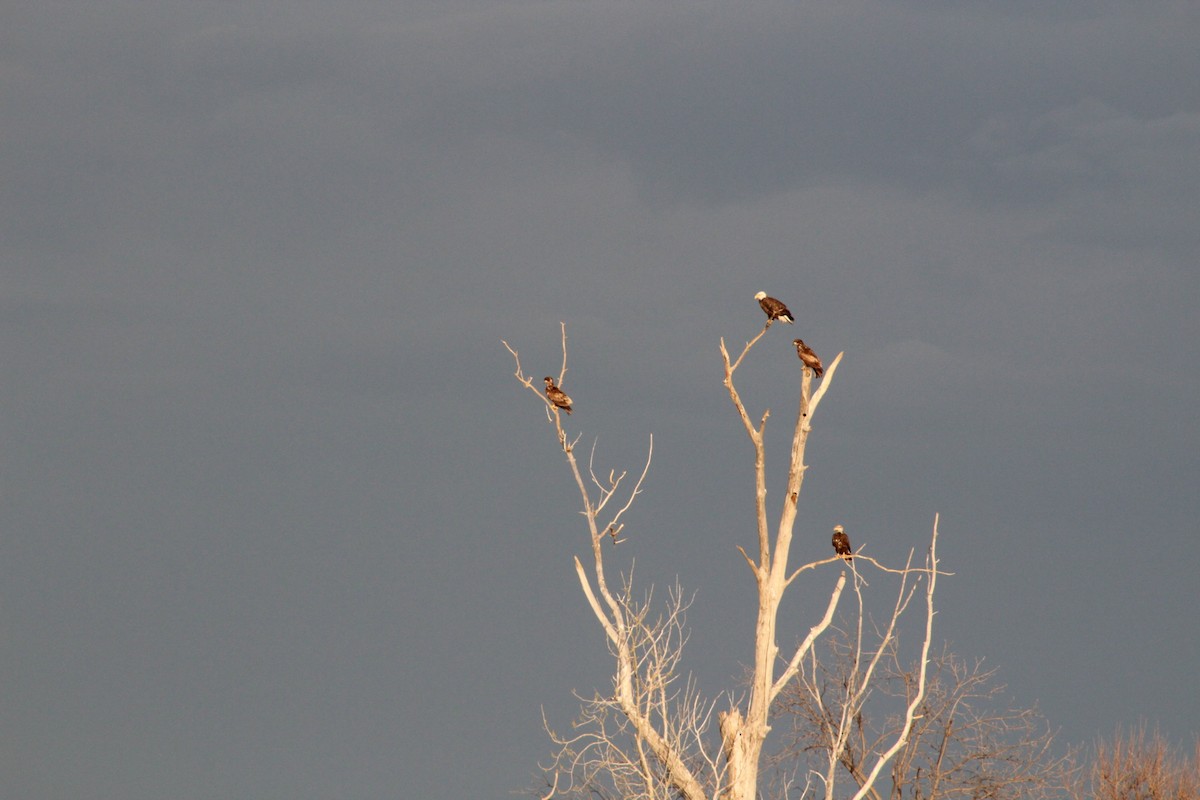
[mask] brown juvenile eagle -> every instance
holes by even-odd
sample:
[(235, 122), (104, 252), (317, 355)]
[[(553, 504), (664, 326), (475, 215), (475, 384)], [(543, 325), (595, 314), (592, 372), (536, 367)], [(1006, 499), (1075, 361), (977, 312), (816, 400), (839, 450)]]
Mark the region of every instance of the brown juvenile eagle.
[(794, 322), (794, 317), (784, 303), (777, 299), (767, 296), (764, 292), (760, 291), (755, 295), (755, 299), (758, 300), (760, 306), (767, 315), (769, 324), (777, 319), (790, 324)]
[(823, 375), (824, 369), (823, 365), (820, 359), (810, 347), (804, 343), (802, 339), (797, 338), (793, 340), (798, 356), (803, 363), (814, 372), (815, 376), (819, 378)]
[(555, 385), (554, 379), (548, 376), (543, 379), (546, 385), (545, 392), (548, 398), (553, 405), (564, 410), (569, 416), (572, 412), (572, 400), (568, 395)]
[(853, 561), (852, 550), (849, 538), (842, 525), (837, 525), (833, 530), (832, 543), (836, 554), (842, 556), (847, 561)]

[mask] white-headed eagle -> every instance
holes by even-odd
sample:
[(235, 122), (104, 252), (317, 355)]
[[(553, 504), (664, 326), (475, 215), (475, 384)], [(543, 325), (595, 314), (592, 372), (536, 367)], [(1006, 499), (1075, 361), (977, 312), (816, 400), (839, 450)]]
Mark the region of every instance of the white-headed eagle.
[(847, 561), (853, 561), (852, 550), (849, 538), (842, 525), (837, 525), (833, 530), (832, 543), (836, 554), (842, 556)]
[(816, 377), (819, 378), (823, 375), (824, 369), (823, 365), (820, 359), (810, 347), (801, 339), (798, 338), (793, 340), (798, 356), (805, 366), (811, 369)]
[(773, 297), (767, 296), (765, 292), (760, 291), (754, 296), (761, 308), (768, 315), (768, 325), (777, 319), (789, 324), (794, 323), (794, 316), (783, 302)]
[(554, 379), (548, 376), (543, 379), (546, 385), (545, 392), (550, 402), (555, 406), (563, 410), (569, 415), (572, 413), (572, 400), (568, 395), (555, 385)]

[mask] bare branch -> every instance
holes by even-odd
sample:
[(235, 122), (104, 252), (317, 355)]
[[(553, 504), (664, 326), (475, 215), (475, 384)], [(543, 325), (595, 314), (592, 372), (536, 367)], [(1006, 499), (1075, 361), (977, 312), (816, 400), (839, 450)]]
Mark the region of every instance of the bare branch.
[(549, 792), (546, 794), (541, 796), (539, 800), (551, 800), (557, 792), (560, 773), (557, 769), (554, 772), (554, 780)]
[[(763, 440), (763, 432), (769, 411), (764, 413), (760, 427), (756, 429), (751, 421), (733, 381), (733, 369), (722, 337), (720, 347), (725, 373), (724, 383), (754, 448), (755, 458), (756, 515), (759, 546), (759, 570), (765, 570), (770, 561), (770, 539), (766, 515), (765, 452)], [(765, 332), (767, 328), (747, 344), (738, 363)]]
[(800, 643), (785, 669), (772, 687), (771, 694), (772, 702), (798, 672), (800, 662), (809, 651), (817, 638), (828, 628), (831, 623), (846, 582), (846, 576), (843, 572), (837, 582), (823, 617), (809, 632), (805, 639)]
[[(733, 364), (729, 365), (728, 354), (725, 354), (725, 362), (729, 367), (728, 371), (731, 375), (736, 370), (749, 351), (765, 334), (771, 326), (772, 321), (769, 318), (763, 329), (754, 338), (747, 342), (742, 352)], [(724, 341), (722, 337), (721, 344), (722, 352), (724, 352)]]
[(605, 613), (592, 590), (587, 574), (580, 560), (577, 556), (574, 561), (583, 592), (597, 619), (604, 629), (609, 640), (614, 643), (619, 640), (619, 634), (614, 624)]
[(565, 380), (565, 376), (568, 370), (567, 365), (567, 338), (565, 326), (565, 321), (560, 321), (562, 349), (562, 363), (557, 382), (560, 388)]
[[(637, 496), (641, 494), (641, 488), (646, 478), (653, 454), (653, 434), (651, 434), (646, 461), (642, 472), (634, 486), (626, 503), (613, 517), (609, 524), (610, 528), (616, 525), (624, 513), (629, 510)], [(626, 473), (622, 472), (621, 477), (623, 478)]]
[[(745, 427), (752, 440), (761, 436), (761, 430), (755, 428), (733, 383), (733, 372), (735, 368), (730, 362), (730, 358), (723, 337), (720, 342), (720, 347), (725, 373), (724, 384), (729, 391), (734, 404)], [(761, 334), (746, 345), (746, 349), (738, 360), (738, 364), (749, 349), (763, 335)]]
[(810, 415), (814, 413), (824, 395), (835, 372), (844, 354), (840, 351), (825, 371), (821, 384), (813, 395), (810, 402), (809, 411)]
[[(516, 364), (515, 376), (520, 383), (531, 390), (544, 404), (546, 408), (547, 419), (554, 422), (559, 443), (564, 452), (570, 452), (578, 438), (573, 442), (568, 442), (561, 423), (561, 413), (558, 407), (551, 403), (546, 395), (534, 386), (533, 378), (525, 376), (521, 366), (519, 354), (507, 341), (501, 340), (505, 347), (512, 355)], [(559, 377), (559, 386), (562, 382), (562, 375), (565, 375), (566, 339), (564, 325), (562, 344), (564, 356), (564, 365)]]
[(924, 698), (929, 660), (929, 651), (932, 640), (932, 623), (935, 614), (933, 600), (937, 576), (937, 564), (936, 547), (938, 535), (938, 518), (936, 514), (927, 561), (926, 598), (926, 616), (925, 635), (917, 670), (918, 689), (905, 711), (905, 720), (892, 746), (879, 756), (865, 783), (854, 796), (852, 800), (859, 800), (868, 793), (882, 769), (907, 741), (919, 708)]
[(741, 553), (748, 564), (752, 572), (758, 580), (763, 579), (759, 568), (746, 552), (744, 548), (740, 545), (736, 545), (736, 549)]
[(515, 376), (520, 383), (528, 388), (548, 406), (553, 406), (542, 392), (533, 385), (533, 378), (524, 376), (521, 365), (519, 354), (515, 349), (511, 347), (507, 341), (502, 340), (502, 343), (514, 358), (516, 366)]

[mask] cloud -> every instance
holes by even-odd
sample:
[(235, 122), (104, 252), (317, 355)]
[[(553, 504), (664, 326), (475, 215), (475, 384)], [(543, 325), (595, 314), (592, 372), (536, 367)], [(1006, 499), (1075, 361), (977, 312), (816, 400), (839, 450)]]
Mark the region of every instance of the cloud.
[[(846, 351), (814, 436), (805, 519), (826, 546), (834, 512), (869, 521), (900, 549), (906, 525), (944, 507), (967, 592), (946, 614), (966, 630), (1012, 579), (1077, 599), (1085, 619), (1092, 585), (1190, 585), (1197, 429), (1196, 203), (1200, 54), (1195, 3), (782, 2), (566, 3), (453, 0), (392, 4), (146, 3), (106, 0), (69, 7), (24, 3), (5, 18), (5, 169), (0, 181), (0, 314), (10, 425), (5, 517), (15, 717), (39, 766), (10, 796), (128, 794), (140, 767), (121, 753), (169, 754), (140, 796), (174, 796), (220, 777), (225, 794), (372, 797), (397, 781), (446, 788), (438, 747), (468, 739), (480, 762), (455, 774), (457, 797), (518, 785), (544, 747), (536, 708), (571, 705), (569, 689), (603, 684), (603, 654), (565, 565), (578, 544), (574, 500), (540, 409), (514, 385), (505, 337), (536, 377), (558, 368), (558, 320), (567, 320), (577, 424), (607, 466), (639, 465), (653, 431), (656, 459), (636, 519), (638, 574), (696, 576), (701, 590), (745, 575), (731, 543), (744, 533), (746, 442), (722, 388), (717, 341), (736, 349), (764, 324), (752, 294), (762, 288), (790, 303), (797, 325), (773, 327), (738, 372), (747, 403), (771, 411), (771, 459), (784, 459), (799, 370), (789, 339), (799, 334), (827, 361)], [(1076, 740), (1132, 708), (1186, 731), (1188, 704), (1146, 705), (1041, 671), (1049, 699), (1078, 698), (1050, 714)], [(1044, 653), (1021, 638), (1026, 626), (979, 631), (978, 655), (1000, 654), (1032, 675)], [(1129, 632), (1131, 650), (1150, 652), (1191, 616), (1184, 595)], [(1152, 527), (1176, 559), (1126, 559), (1129, 531)], [(1037, 550), (1047, 520), (1070, 550), (1088, 549), (1072, 573)], [(724, 637), (701, 666), (722, 680), (737, 668)], [(1092, 647), (1064, 628), (1046, 641), (1060, 660)], [(735, 608), (723, 596), (696, 608), (698, 642), (717, 616)], [(411, 718), (434, 720), (418, 744), (403, 740)], [(1112, 658), (1104, 686), (1118, 686), (1130, 661)], [(446, 662), (480, 642), (493, 657)], [(1187, 681), (1168, 658), (1157, 683)], [(566, 687), (547, 690), (545, 664)]]
[[(1068, 92), (1156, 119), (1177, 108), (1179, 92), (1194, 98), (1196, 92), (1180, 78), (1200, 63), (1178, 21), (1181, 11), (1160, 5), (1131, 14), (1084, 5), (1060, 6), (1052, 16), (1030, 7), (998, 15), (979, 5), (921, 7), (858, 1), (841, 4), (760, 4), (736, 10), (714, 3), (665, 6), (504, 4), (448, 17), (428, 26), (382, 30), (373, 36), (372, 54), (395, 51), (404, 70), (395, 74), (389, 113), (406, 135), (453, 140), (487, 131), (552, 144), (556, 141), (592, 148), (631, 164), (646, 197), (721, 203), (826, 181), (882, 181), (918, 187), (951, 186), (978, 176), (988, 165), (977, 148), (978, 132), (997, 117), (1047, 114), (1062, 106), (1065, 74)], [(1157, 47), (1130, 59), (1130, 44), (1153, 36)]]
[(1164, 200), (1180, 201), (1200, 180), (1200, 113), (1178, 113), (1156, 118), (1139, 118), (1092, 99), (1087, 99), (1023, 120), (989, 119), (971, 139), (972, 148), (989, 161), (1001, 181), (1038, 186), (1038, 197), (1093, 191), (1135, 196), (1152, 190)]

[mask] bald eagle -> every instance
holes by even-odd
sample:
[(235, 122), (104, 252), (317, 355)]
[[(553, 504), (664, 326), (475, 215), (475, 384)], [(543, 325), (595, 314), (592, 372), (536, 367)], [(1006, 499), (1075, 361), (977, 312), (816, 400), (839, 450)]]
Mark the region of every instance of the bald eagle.
[(790, 324), (794, 322), (794, 317), (784, 303), (777, 299), (767, 296), (764, 292), (760, 291), (755, 295), (755, 299), (758, 300), (760, 306), (767, 315), (769, 324), (777, 319)]
[(852, 550), (849, 538), (842, 525), (837, 525), (833, 530), (832, 543), (836, 554), (842, 556), (847, 561), (853, 561)]
[(572, 400), (568, 395), (555, 385), (554, 379), (548, 376), (543, 379), (546, 385), (545, 390), (547, 397), (553, 405), (564, 410), (569, 416), (572, 412)]
[(818, 379), (823, 375), (824, 369), (823, 365), (820, 359), (810, 347), (806, 345), (802, 339), (797, 338), (793, 340), (795, 346), (799, 357), (806, 367), (811, 368)]

